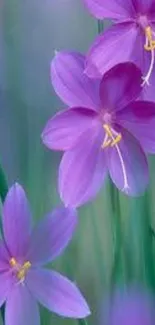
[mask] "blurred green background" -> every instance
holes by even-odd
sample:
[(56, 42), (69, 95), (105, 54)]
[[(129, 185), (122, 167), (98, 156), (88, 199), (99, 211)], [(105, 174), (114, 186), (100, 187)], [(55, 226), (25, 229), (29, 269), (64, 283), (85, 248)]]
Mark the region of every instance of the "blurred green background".
[[(50, 62), (54, 55), (54, 50), (71, 49), (86, 52), (98, 31), (98, 23), (88, 13), (80, 0), (1, 0), (0, 17), (0, 157), (2, 165), (8, 177), (8, 181), (10, 185), (15, 181), (21, 183), (25, 188), (29, 197), (36, 220), (40, 218), (48, 211), (60, 203), (57, 188), (57, 172), (61, 154), (49, 151), (41, 144), (40, 135), (47, 120), (63, 105), (55, 94), (50, 82), (49, 71)], [(79, 226), (71, 244), (62, 255), (53, 263), (52, 267), (65, 274), (77, 283), (89, 303), (92, 310), (92, 316), (88, 319), (88, 323), (96, 323), (102, 299), (117, 283), (124, 285), (131, 282), (141, 283), (155, 289), (155, 257), (154, 236), (150, 227), (155, 228), (155, 202), (154, 198), (155, 180), (154, 166), (155, 162), (154, 158), (149, 158), (150, 168), (150, 185), (146, 195), (138, 199), (130, 199), (117, 192), (108, 179), (96, 200), (79, 209)], [(65, 320), (42, 309), (42, 324), (72, 324), (78, 322), (74, 320)]]

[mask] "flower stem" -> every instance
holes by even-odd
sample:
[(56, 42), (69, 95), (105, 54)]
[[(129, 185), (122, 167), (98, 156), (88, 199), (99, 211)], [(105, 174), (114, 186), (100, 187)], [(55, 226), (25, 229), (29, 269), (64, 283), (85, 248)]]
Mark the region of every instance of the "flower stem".
[(98, 21), (98, 33), (100, 34), (104, 29), (104, 25), (103, 21)]
[(4, 202), (8, 189), (8, 187), (5, 174), (0, 164), (0, 196), (2, 203)]
[(78, 319), (78, 324), (81, 325), (88, 325), (88, 323), (86, 319)]

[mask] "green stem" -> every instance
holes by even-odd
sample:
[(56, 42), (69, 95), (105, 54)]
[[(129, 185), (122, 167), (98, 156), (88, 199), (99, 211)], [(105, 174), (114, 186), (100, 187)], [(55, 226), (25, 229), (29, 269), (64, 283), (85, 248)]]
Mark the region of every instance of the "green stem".
[[(105, 285), (104, 278), (105, 280), (105, 272), (104, 259), (102, 257), (103, 254), (102, 249), (102, 243), (100, 239), (96, 217), (95, 213), (94, 212), (91, 220), (92, 224), (93, 227), (92, 227), (94, 242), (95, 251), (95, 255), (97, 259), (100, 275), (100, 279), (102, 287), (106, 286)], [(93, 204), (92, 206), (92, 213), (93, 211)]]
[(104, 25), (103, 21), (98, 21), (98, 33), (100, 34), (104, 29)]
[(88, 325), (88, 323), (86, 319), (79, 319), (78, 322), (79, 325)]
[(3, 170), (1, 166), (0, 167), (0, 195), (2, 203), (4, 202), (8, 189), (8, 187), (5, 175)]

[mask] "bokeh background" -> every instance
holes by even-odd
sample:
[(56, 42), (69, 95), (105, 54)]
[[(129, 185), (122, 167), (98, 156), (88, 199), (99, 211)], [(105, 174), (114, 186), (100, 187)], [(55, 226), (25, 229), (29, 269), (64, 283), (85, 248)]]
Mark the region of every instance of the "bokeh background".
[[(55, 50), (70, 49), (86, 52), (101, 26), (92, 18), (84, 7), (82, 0), (1, 0), (0, 7), (0, 159), (7, 176), (9, 185), (16, 181), (24, 186), (31, 203), (35, 222), (51, 209), (60, 204), (59, 196), (57, 190), (57, 173), (61, 154), (48, 151), (41, 143), (40, 135), (47, 120), (57, 111), (64, 106), (55, 94), (50, 81), (49, 66)], [(79, 225), (71, 244), (66, 250), (63, 256), (59, 257), (51, 266), (76, 282), (85, 296), (92, 310), (92, 316), (87, 320), (90, 324), (98, 322), (98, 316), (102, 299), (117, 285), (125, 286), (129, 283), (140, 283), (154, 290), (155, 286), (155, 259), (154, 234), (152, 229), (155, 229), (155, 176), (154, 171), (155, 161), (153, 157), (149, 157), (150, 171), (150, 184), (148, 190), (144, 196), (138, 199), (130, 199), (117, 192), (108, 179), (97, 198), (92, 202), (79, 209)], [(42, 324), (72, 324), (78, 322), (74, 320), (62, 319), (42, 308), (41, 312), (42, 318)]]

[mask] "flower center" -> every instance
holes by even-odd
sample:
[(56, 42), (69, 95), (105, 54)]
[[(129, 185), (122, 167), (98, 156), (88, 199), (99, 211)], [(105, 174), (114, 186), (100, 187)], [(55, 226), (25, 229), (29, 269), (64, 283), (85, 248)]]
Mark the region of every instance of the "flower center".
[(30, 261), (26, 261), (25, 263), (21, 265), (22, 264), (18, 263), (14, 257), (12, 257), (9, 262), (10, 264), (10, 265), (15, 273), (16, 276), (19, 281), (19, 282), (23, 282), (25, 279), (25, 277), (27, 273), (31, 266), (31, 265)]
[(149, 68), (147, 73), (146, 76), (143, 77), (143, 81), (142, 86), (144, 86), (146, 84), (150, 85), (149, 84), (149, 80), (152, 73), (155, 61), (155, 34), (150, 26), (148, 26), (143, 30), (145, 30), (145, 34), (146, 40), (144, 45), (144, 49), (149, 52), (151, 52), (151, 59)]
[(122, 137), (121, 133), (116, 132), (109, 124), (103, 124), (103, 128), (105, 131), (105, 137), (103, 142), (101, 148), (104, 149), (108, 147), (115, 147), (119, 158), (122, 171), (123, 179), (123, 186), (122, 191), (128, 193), (129, 186), (128, 182), (127, 171), (126, 173), (126, 168), (122, 154), (121, 150), (120, 149), (119, 144), (122, 139)]

